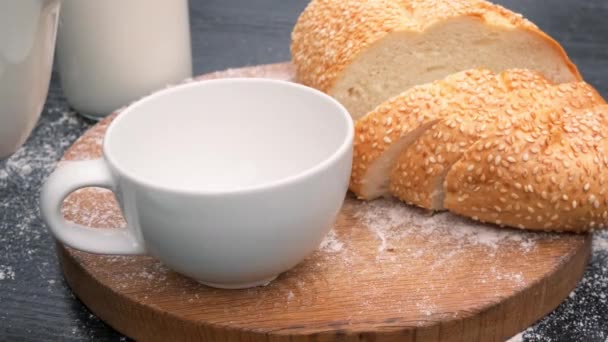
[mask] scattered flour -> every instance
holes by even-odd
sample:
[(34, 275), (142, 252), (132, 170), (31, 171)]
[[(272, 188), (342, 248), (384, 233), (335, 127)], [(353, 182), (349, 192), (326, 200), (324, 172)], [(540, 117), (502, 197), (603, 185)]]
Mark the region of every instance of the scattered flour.
[(12, 267), (10, 266), (8, 266), (0, 265), (0, 280), (14, 280), (15, 278), (15, 273)]
[(439, 308), (437, 306), (434, 302), (434, 299), (430, 297), (425, 295), (416, 303), (416, 307), (421, 314), (425, 316), (431, 316), (434, 314), (439, 312)]
[[(472, 245), (486, 247), (492, 252), (505, 243), (516, 246), (524, 253), (529, 252), (535, 248), (537, 240), (547, 238), (553, 235), (542, 233), (534, 233), (508, 229), (497, 228), (479, 223), (448, 213), (439, 213), (432, 215), (420, 209), (404, 205), (398, 201), (390, 199), (383, 199), (370, 202), (353, 204), (352, 209), (356, 218), (368, 227), (375, 235), (379, 242), (378, 251), (383, 252), (392, 246), (393, 242), (397, 242), (407, 238), (423, 238), (430, 237), (442, 239), (434, 244), (441, 244), (449, 240), (458, 243), (458, 247), (465, 248)], [(433, 245), (434, 241), (429, 241), (429, 245)], [(420, 250), (415, 252), (420, 254)]]
[(321, 251), (329, 253), (337, 253), (343, 250), (344, 244), (338, 238), (336, 233), (334, 229), (331, 229), (322, 242), (319, 248)]
[(608, 252), (608, 231), (599, 231), (601, 232), (596, 232), (594, 235), (592, 244), (593, 252)]
[(523, 338), (524, 332), (521, 332), (519, 333), (508, 340), (506, 341), (509, 342), (523, 342), (524, 340)]

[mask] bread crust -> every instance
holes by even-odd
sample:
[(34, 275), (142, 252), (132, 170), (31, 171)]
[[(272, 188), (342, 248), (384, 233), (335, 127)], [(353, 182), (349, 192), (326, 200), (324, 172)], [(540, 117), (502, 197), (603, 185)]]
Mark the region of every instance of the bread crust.
[[(371, 200), (383, 194), (377, 193), (369, 180), (371, 171), (380, 158), (394, 146), (411, 137), (412, 132), (423, 126), (429, 126), (444, 118), (458, 108), (481, 108), (487, 105), (485, 96), (481, 96), (498, 90), (502, 81), (504, 87), (539, 87), (547, 82), (544, 78), (537, 73), (527, 70), (512, 70), (503, 72), (499, 78), (492, 71), (485, 69), (473, 69), (451, 75), (444, 79), (412, 88), (390, 99), (361, 119), (355, 125), (355, 135), (353, 165), (350, 186), (351, 191), (361, 199)], [(387, 170), (387, 180), (393, 164)]]
[(483, 107), (470, 107), (465, 104), (454, 106), (452, 114), (437, 123), (416, 140), (414, 144), (401, 154), (391, 174), (390, 189), (393, 195), (410, 204), (433, 210), (443, 210), (443, 180), (452, 165), (458, 161), (472, 145), (482, 138), (487, 137), (509, 124), (515, 116), (526, 113), (554, 109), (567, 109), (586, 108), (605, 103), (603, 99), (592, 86), (584, 82), (578, 82), (553, 86), (547, 81), (538, 80), (534, 82), (513, 81), (512, 72), (503, 72), (498, 77), (500, 86), (490, 93), (478, 95), (487, 98)]
[(298, 19), (293, 31), (291, 48), (292, 60), (296, 70), (296, 79), (302, 83), (328, 93), (345, 70), (363, 51), (390, 33), (397, 32), (407, 32), (422, 33), (428, 28), (446, 19), (465, 17), (475, 17), (489, 25), (513, 29), (521, 29), (539, 36), (558, 52), (573, 75), (582, 80), (580, 73), (576, 67), (570, 60), (561, 45), (519, 14), (513, 12), (500, 6), (481, 0), (350, 0), (312, 0)]
[(600, 105), (592, 108), (573, 110), (569, 108), (539, 112), (526, 112), (526, 120), (514, 119), (510, 127), (505, 127), (491, 136), (481, 139), (466, 152), (463, 158), (452, 167), (446, 179), (446, 208), (455, 213), (471, 217), (476, 220), (525, 229), (556, 231), (585, 232), (605, 228), (608, 221), (608, 195), (606, 188), (608, 181), (608, 136), (605, 131), (608, 126), (608, 105)]

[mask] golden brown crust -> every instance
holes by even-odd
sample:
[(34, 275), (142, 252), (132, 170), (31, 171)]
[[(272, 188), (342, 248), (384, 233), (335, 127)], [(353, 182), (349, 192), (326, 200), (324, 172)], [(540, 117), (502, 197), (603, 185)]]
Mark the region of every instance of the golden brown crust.
[(482, 0), (369, 0), (313, 0), (300, 16), (293, 30), (291, 50), (293, 63), (296, 68), (296, 79), (306, 85), (328, 92), (346, 67), (351, 64), (362, 51), (389, 33), (398, 31), (421, 32), (444, 19), (468, 16), (480, 18), (490, 25), (524, 29), (539, 35), (559, 52), (573, 74), (582, 79), (575, 65), (570, 61), (562, 47), (558, 43), (520, 15), (501, 7)]
[(518, 80), (512, 77), (512, 72), (502, 72), (498, 89), (478, 95), (486, 99), (483, 107), (469, 107), (465, 104), (459, 104), (446, 119), (440, 121), (424, 133), (412, 146), (402, 153), (391, 174), (391, 193), (405, 202), (428, 209), (443, 210), (443, 199), (438, 190), (442, 188), (443, 179), (450, 168), (478, 140), (488, 136), (511, 122), (513, 115), (523, 112), (532, 112), (562, 108), (585, 108), (604, 103), (602, 98), (593, 87), (583, 82), (579, 82), (552, 86), (545, 80), (540, 79), (533, 82)]
[(474, 69), (451, 75), (445, 79), (412, 88), (380, 105), (373, 111), (358, 121), (355, 126), (355, 134), (353, 168), (350, 185), (350, 189), (361, 199), (373, 199), (377, 194), (366, 189), (369, 176), (369, 171), (374, 163), (390, 148), (399, 143), (414, 130), (423, 125), (429, 125), (449, 115), (458, 108), (482, 108), (488, 105), (486, 96), (478, 96), (482, 94), (490, 94), (499, 87), (500, 81), (507, 87), (538, 87), (547, 81), (537, 73), (526, 70), (517, 70), (507, 71), (501, 74), (500, 79), (492, 72), (486, 69)]
[(477, 220), (526, 229), (581, 232), (605, 228), (608, 218), (608, 196), (606, 189), (608, 178), (608, 136), (605, 131), (608, 126), (608, 105), (602, 105), (591, 108), (571, 110), (568, 106), (561, 110), (552, 110), (541, 112), (527, 111), (525, 119), (514, 117), (510, 127), (505, 127), (491, 136), (480, 140), (466, 152), (464, 157), (452, 167), (446, 180), (446, 208), (453, 212), (471, 217)]

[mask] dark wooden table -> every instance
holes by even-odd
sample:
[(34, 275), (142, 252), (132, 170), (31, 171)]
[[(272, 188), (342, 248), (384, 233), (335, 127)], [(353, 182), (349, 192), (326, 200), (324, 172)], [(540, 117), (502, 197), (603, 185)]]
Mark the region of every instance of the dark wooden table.
[[(118, 341), (126, 339), (92, 315), (72, 294), (63, 279), (56, 259), (53, 242), (40, 218), (38, 210), (38, 193), (42, 182), (52, 170), (65, 149), (85, 130), (93, 124), (70, 111), (61, 93), (57, 78), (53, 77), (50, 93), (40, 122), (26, 145), (11, 158), (0, 162), (0, 341)], [(303, 0), (194, 0), (190, 3), (195, 74), (226, 68), (289, 60), (290, 31), (298, 15), (308, 2)], [(596, 86), (602, 94), (608, 95), (608, 2), (604, 0), (553, 0), (547, 1), (503, 0), (498, 2), (524, 14), (562, 43), (579, 66), (587, 81)], [(608, 233), (602, 233), (595, 236), (593, 258), (585, 277), (576, 290), (556, 311), (517, 338), (526, 341), (606, 341), (608, 336)]]

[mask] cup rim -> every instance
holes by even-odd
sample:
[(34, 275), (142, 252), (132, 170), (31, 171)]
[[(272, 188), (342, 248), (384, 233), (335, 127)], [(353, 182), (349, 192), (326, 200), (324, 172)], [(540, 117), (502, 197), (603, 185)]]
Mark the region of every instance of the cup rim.
[[(290, 81), (262, 78), (235, 77), (237, 78), (227, 78), (207, 80), (198, 80), (163, 89), (146, 96), (124, 108), (116, 118), (109, 125), (104, 135), (102, 146), (103, 157), (106, 162), (123, 177), (133, 182), (149, 188), (176, 193), (198, 195), (229, 195), (253, 193), (270, 190), (299, 182), (308, 178), (328, 168), (337, 161), (352, 148), (354, 137), (354, 124), (350, 114), (342, 104), (332, 97), (316, 89)], [(317, 164), (293, 174), (270, 182), (233, 189), (218, 189), (210, 190), (206, 189), (180, 188), (155, 183), (137, 176), (120, 167), (110, 152), (109, 143), (113, 131), (129, 113), (135, 111), (141, 106), (159, 97), (166, 96), (184, 89), (196, 87), (202, 84), (224, 84), (226, 83), (265, 83), (283, 87), (289, 87), (326, 99), (336, 108), (336, 112), (342, 117), (347, 126), (342, 143), (327, 157)]]

